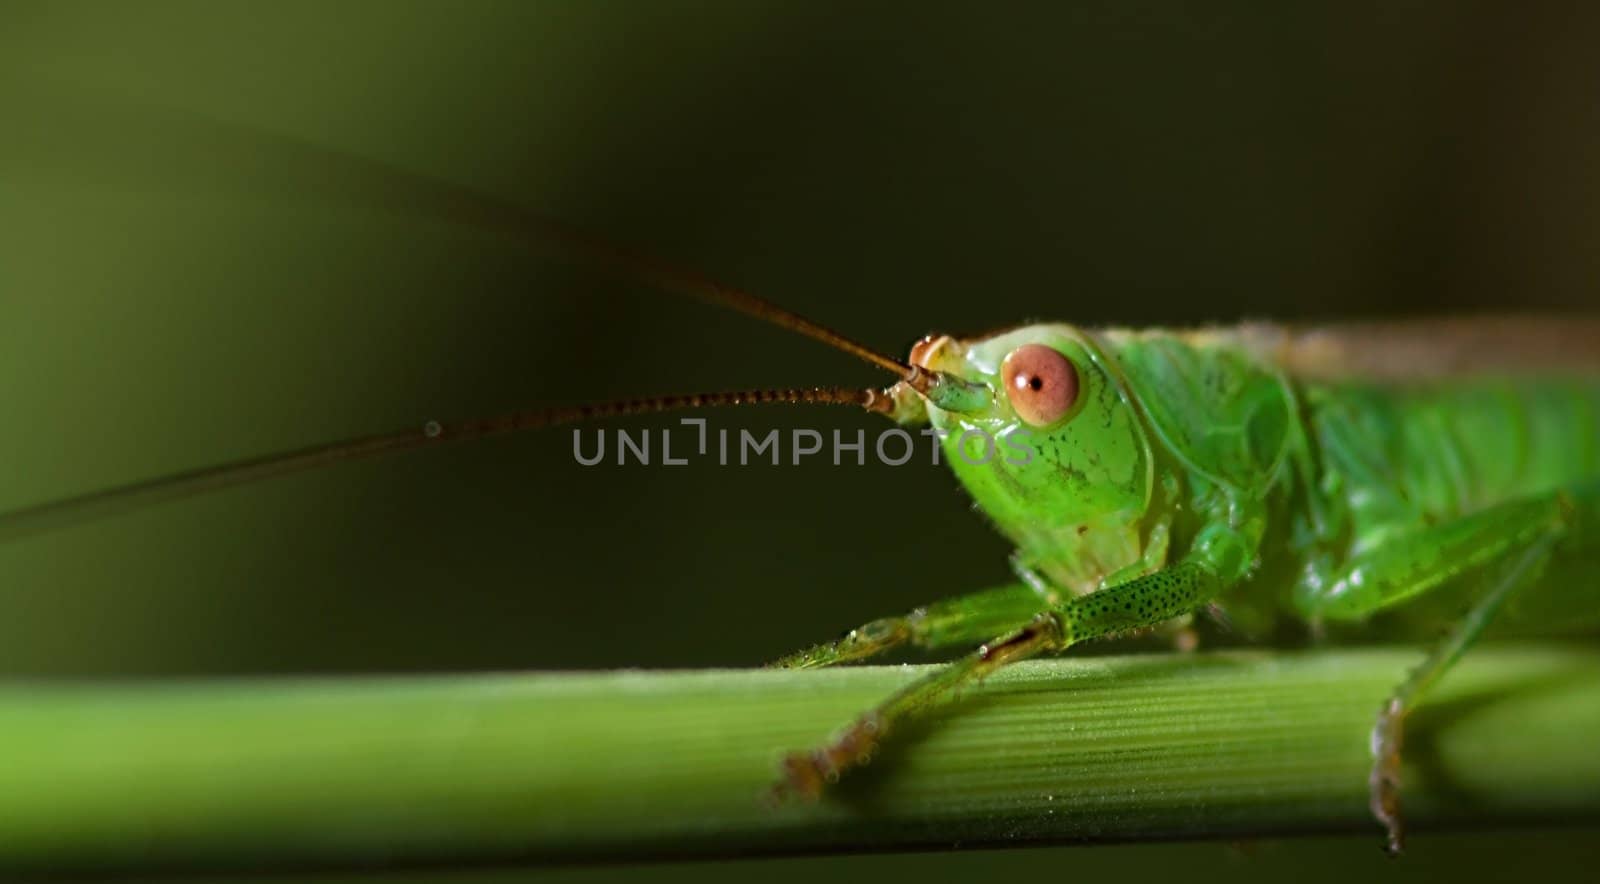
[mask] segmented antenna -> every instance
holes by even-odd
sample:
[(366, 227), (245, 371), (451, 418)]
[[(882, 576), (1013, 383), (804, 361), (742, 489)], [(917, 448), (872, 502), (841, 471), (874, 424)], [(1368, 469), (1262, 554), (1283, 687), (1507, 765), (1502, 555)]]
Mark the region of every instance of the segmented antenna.
[(652, 284), (660, 289), (699, 298), (814, 339), (909, 380), (915, 372), (909, 364), (880, 353), (837, 332), (747, 292), (724, 285), (702, 275), (619, 245), (605, 242), (557, 222), (528, 213), (527, 229), (545, 240), (561, 244), (569, 251), (639, 281)]
[(894, 399), (882, 390), (828, 387), (714, 392), (660, 396), (510, 413), (492, 417), (445, 423), (432, 421), (416, 427), (333, 442), (161, 476), (0, 514), (0, 542), (159, 503), (350, 460), (590, 420), (699, 408), (762, 404), (800, 404), (855, 405), (876, 413), (890, 414)]
[[(363, 157), (274, 133), (202, 117), (196, 113), (144, 104), (132, 115), (129, 106), (90, 96), (97, 117), (132, 117), (129, 132), (148, 132), (155, 123), (182, 133), (194, 154), (180, 156), (168, 146), (156, 153), (182, 168), (216, 168), (218, 156), (232, 158), (241, 174), (281, 192), (314, 182), (318, 196), (335, 194), (367, 207), (421, 214), (514, 236), (529, 244), (583, 258), (614, 274), (726, 307), (811, 338), (896, 374), (905, 385), (955, 406), (987, 395), (962, 388), (966, 382), (891, 358), (786, 309), (650, 255), (606, 241), (544, 217), (510, 201)], [(349, 460), (591, 419), (704, 407), (769, 403), (854, 405), (891, 415), (895, 403), (888, 391), (844, 388), (806, 388), (674, 395), (514, 413), (490, 418), (424, 425), (182, 472), (0, 514), (0, 541), (156, 503)]]

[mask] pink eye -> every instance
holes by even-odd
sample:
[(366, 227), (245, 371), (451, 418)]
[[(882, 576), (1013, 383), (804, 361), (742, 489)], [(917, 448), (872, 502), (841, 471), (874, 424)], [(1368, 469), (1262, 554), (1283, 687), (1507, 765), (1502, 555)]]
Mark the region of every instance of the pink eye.
[(1026, 344), (1010, 352), (1003, 361), (1001, 375), (1006, 394), (1014, 410), (1023, 421), (1034, 426), (1043, 426), (1056, 422), (1070, 410), (1078, 397), (1079, 381), (1076, 369), (1068, 359), (1055, 349), (1041, 344)]

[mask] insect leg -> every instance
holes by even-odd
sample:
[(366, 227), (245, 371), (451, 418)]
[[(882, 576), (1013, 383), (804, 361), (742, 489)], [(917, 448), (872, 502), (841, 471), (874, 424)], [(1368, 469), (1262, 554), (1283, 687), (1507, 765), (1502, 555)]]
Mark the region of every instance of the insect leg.
[(1496, 505), (1465, 516), (1398, 534), (1342, 563), (1326, 577), (1302, 584), (1295, 589), (1294, 605), (1306, 619), (1363, 620), (1377, 612), (1410, 599), (1462, 575), (1502, 559), (1566, 520), (1564, 511), (1572, 506), (1570, 492), (1537, 495)]
[(1425, 659), (1382, 705), (1371, 736), (1371, 746), (1374, 762), (1369, 778), (1369, 800), (1372, 813), (1387, 829), (1386, 851), (1397, 856), (1404, 847), (1404, 828), (1399, 795), (1400, 767), (1404, 718), (1420, 700), (1425, 690), (1447, 671), (1479, 635), (1512, 593), (1535, 580), (1547, 559), (1556, 535), (1552, 533), (1541, 537), (1517, 555), (1512, 556), (1484, 593), (1461, 619), (1452, 626)]
[(897, 723), (960, 687), (1010, 663), (1048, 651), (1061, 650), (1077, 642), (1152, 626), (1205, 605), (1221, 586), (1210, 566), (1195, 562), (1185, 562), (1161, 571), (1066, 601), (1035, 616), (1026, 626), (983, 645), (974, 653), (909, 684), (854, 721), (828, 743), (812, 751), (790, 753), (783, 761), (784, 780), (777, 789), (814, 797), (845, 771), (868, 759)]
[(878, 619), (852, 630), (836, 641), (820, 644), (777, 660), (770, 665), (779, 668), (816, 668), (863, 659), (904, 644), (929, 649), (961, 644), (969, 645), (1022, 626), (1049, 605), (1036, 588), (1019, 582), (945, 600), (902, 616)]
[[(1348, 563), (1321, 594), (1302, 594), (1299, 601), (1308, 615), (1352, 620), (1436, 586), (1453, 577), (1487, 568), (1485, 589), (1424, 660), (1383, 704), (1371, 736), (1374, 764), (1369, 779), (1371, 810), (1387, 831), (1386, 849), (1395, 855), (1403, 849), (1404, 831), (1399, 794), (1399, 779), (1404, 720), (1428, 690), (1471, 645), (1515, 591), (1536, 581), (1556, 543), (1568, 532), (1576, 511), (1574, 491), (1562, 491), (1505, 504), (1394, 539)], [(1578, 491), (1592, 508), (1596, 489)]]

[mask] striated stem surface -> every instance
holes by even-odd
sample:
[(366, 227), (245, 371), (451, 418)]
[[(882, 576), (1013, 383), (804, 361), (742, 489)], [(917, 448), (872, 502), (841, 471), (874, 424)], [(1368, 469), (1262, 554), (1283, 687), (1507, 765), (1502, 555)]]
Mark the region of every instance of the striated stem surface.
[[(815, 745), (862, 708), (924, 671), (923, 667), (871, 667), (816, 671), (711, 671), (220, 681), (154, 685), (14, 684), (0, 688), (0, 871), (151, 870), (654, 858), (943, 847), (956, 844), (1165, 839), (1340, 831), (1380, 832), (1367, 813), (1368, 732), (1381, 699), (1420, 657), (1415, 649), (1370, 649), (1292, 653), (1252, 652), (1035, 661), (1012, 667), (897, 733), (869, 768), (844, 780), (819, 802), (765, 802), (783, 751)], [(1554, 821), (1600, 816), (1600, 650), (1558, 646), (1493, 646), (1470, 653), (1408, 725), (1404, 790), (1407, 814), (1418, 832), (1447, 825)]]

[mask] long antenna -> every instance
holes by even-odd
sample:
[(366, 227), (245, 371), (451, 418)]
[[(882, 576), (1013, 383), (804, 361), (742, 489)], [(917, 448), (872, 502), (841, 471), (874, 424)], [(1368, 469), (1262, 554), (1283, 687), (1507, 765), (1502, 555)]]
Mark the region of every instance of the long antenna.
[[(85, 94), (86, 111), (102, 124), (117, 125), (133, 140), (164, 127), (184, 137), (143, 153), (182, 169), (200, 184), (221, 165), (230, 181), (242, 177), (274, 194), (302, 190), (312, 183), (320, 196), (335, 194), (369, 208), (417, 213), (511, 235), (528, 243), (584, 258), (617, 275), (717, 304), (814, 339), (896, 374), (902, 382), (941, 406), (960, 410), (987, 401), (987, 392), (952, 376), (901, 362), (761, 298), (644, 253), (605, 241), (544, 217), (510, 201), (364, 157), (279, 134), (209, 119), (191, 112), (139, 103), (107, 101), (108, 96)], [(878, 413), (893, 414), (896, 402), (888, 389), (811, 388), (689, 394), (529, 411), (445, 424), (437, 422), (167, 475), (0, 514), (0, 541), (146, 505), (349, 460), (589, 419), (704, 407), (768, 403), (857, 405)]]
[(174, 473), (0, 514), (0, 542), (153, 504), (355, 459), (596, 419), (709, 407), (773, 404), (855, 405), (877, 413), (891, 414), (894, 399), (884, 391), (838, 387), (769, 389), (672, 395), (509, 413), (492, 417), (445, 423), (430, 421), (423, 425)]
[(528, 232), (548, 242), (560, 243), (572, 253), (582, 255), (607, 268), (626, 271), (626, 275), (664, 290), (696, 297), (812, 338), (907, 379), (914, 374), (912, 366), (876, 351), (837, 332), (745, 291), (723, 285), (696, 272), (677, 267), (655, 257), (597, 239), (560, 223), (528, 213), (526, 220)]
[(62, 103), (59, 112), (81, 112), (101, 126), (116, 129), (123, 156), (152, 158), (169, 174), (180, 174), (201, 188), (246, 183), (274, 197), (285, 193), (333, 200), (363, 208), (423, 216), (497, 233), (552, 253), (582, 258), (611, 275), (723, 306), (822, 342), (907, 379), (916, 373), (913, 367), (744, 290), (728, 286), (659, 257), (603, 239), (547, 217), (508, 199), (362, 155), (287, 135), (142, 100), (63, 88), (77, 93), (79, 101)]

